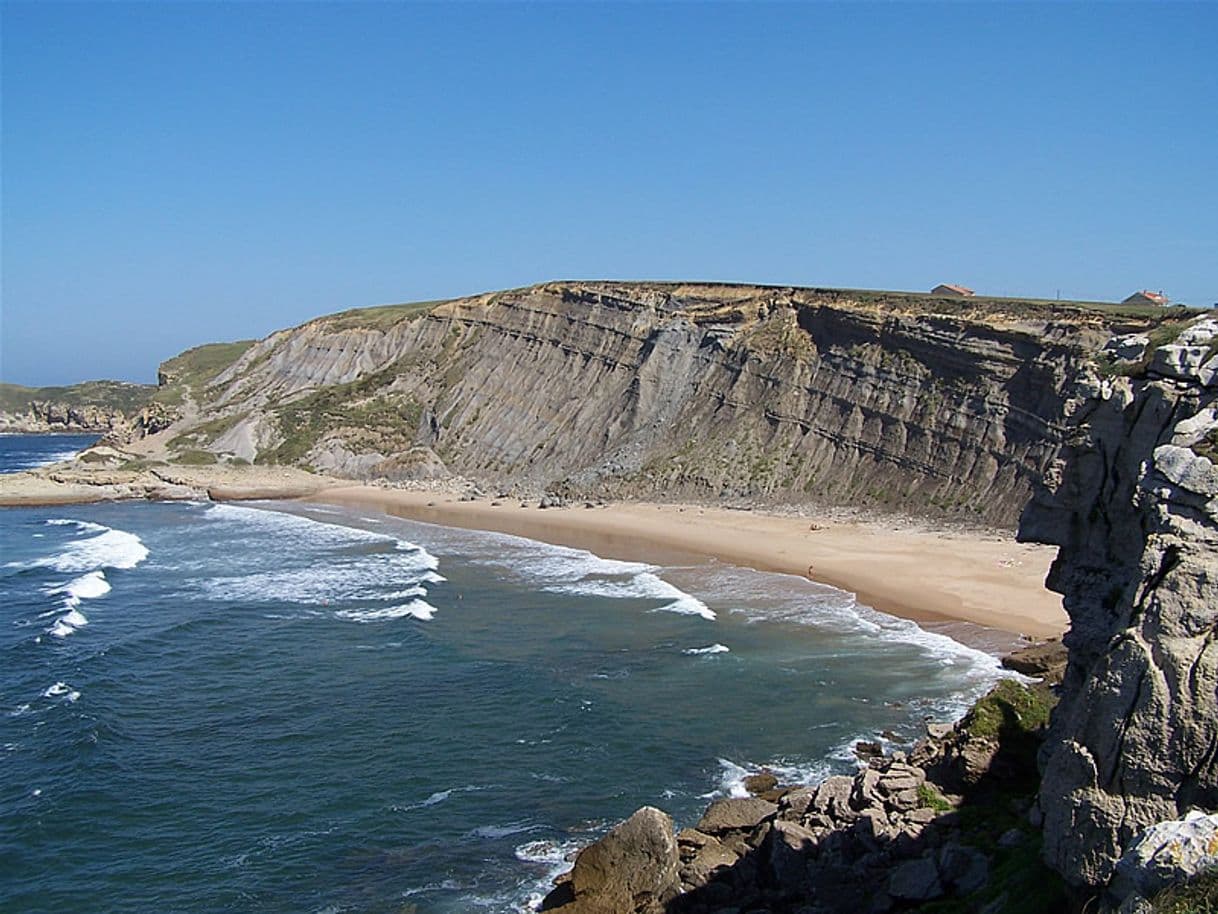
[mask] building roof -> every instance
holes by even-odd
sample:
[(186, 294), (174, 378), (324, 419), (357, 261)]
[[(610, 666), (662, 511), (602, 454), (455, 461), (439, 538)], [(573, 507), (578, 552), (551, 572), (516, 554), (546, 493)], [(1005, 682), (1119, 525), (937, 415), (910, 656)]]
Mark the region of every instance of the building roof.
[(970, 295), (974, 294), (974, 290), (968, 288), (961, 285), (954, 284), (942, 283), (935, 287), (935, 289), (945, 289), (964, 295)]
[(1142, 296), (1158, 303), (1167, 303), (1167, 296), (1160, 292), (1156, 292), (1148, 290), (1140, 290), (1133, 295), (1135, 296)]

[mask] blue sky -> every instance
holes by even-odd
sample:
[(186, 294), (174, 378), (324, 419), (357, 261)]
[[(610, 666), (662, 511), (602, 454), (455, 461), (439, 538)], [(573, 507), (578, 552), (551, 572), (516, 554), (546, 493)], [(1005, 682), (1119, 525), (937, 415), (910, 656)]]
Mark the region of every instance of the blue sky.
[(1218, 4), (580, 4), (37, 3), (3, 5), (3, 298), (0, 378), (32, 385), (100, 377), (153, 380), (157, 362), (201, 342), (254, 337), (340, 308), (450, 296), (559, 278), (705, 279), (920, 290), (950, 280), (993, 294), (1114, 299), (1146, 286), (1199, 306), (1218, 296)]

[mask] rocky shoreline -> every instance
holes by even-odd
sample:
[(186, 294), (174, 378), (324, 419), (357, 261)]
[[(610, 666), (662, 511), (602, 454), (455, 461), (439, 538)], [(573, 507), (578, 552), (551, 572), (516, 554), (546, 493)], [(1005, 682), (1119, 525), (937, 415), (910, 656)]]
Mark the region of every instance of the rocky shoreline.
[(768, 911), (783, 914), (850, 914), (912, 911), (934, 901), (940, 910), (1005, 912), (1016, 895), (1037, 905), (1018, 909), (1048, 911), (1065, 900), (1065, 884), (1039, 862), (1036, 756), (1054, 699), (1048, 681), (1060, 672), (1065, 648), (1053, 641), (1019, 653), (1010, 663), (1046, 677), (1031, 687), (1004, 680), (956, 725), (928, 724), (927, 737), (908, 750), (882, 754), (869, 743), (855, 749), (865, 759), (855, 776), (833, 776), (816, 786), (785, 787), (765, 771), (745, 782), (751, 796), (715, 800), (696, 825), (676, 833), (670, 816), (647, 806), (575, 856), (573, 869), (560, 877), (539, 910), (572, 914), (719, 914)]

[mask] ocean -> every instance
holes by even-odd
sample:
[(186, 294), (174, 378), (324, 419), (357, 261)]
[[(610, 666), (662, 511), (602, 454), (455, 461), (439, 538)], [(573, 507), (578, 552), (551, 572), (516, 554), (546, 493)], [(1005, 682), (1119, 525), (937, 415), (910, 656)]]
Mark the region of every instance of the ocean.
[[(853, 770), (852, 743), (884, 733), (894, 745), (915, 740), (927, 719), (956, 716), (1003, 673), (991, 655), (857, 604), (850, 594), (808, 581), (708, 562), (678, 567), (624, 562), (505, 535), (447, 528), (320, 504), (125, 503), (0, 510), (0, 910), (30, 912), (515, 912), (539, 901), (568, 855), (641, 805), (652, 803), (691, 825), (712, 797), (741, 793), (743, 776), (766, 765), (790, 782)], [(26, 442), (51, 454), (61, 443)]]

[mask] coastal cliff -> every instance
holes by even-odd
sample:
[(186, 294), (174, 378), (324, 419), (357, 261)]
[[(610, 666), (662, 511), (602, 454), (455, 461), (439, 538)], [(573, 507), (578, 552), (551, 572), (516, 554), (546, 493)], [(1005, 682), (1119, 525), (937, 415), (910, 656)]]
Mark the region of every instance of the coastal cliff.
[(494, 487), (516, 486), (574, 496), (734, 499), (867, 506), (888, 511), (955, 516), (1012, 527), (1034, 484), (1052, 463), (1065, 436), (1065, 409), (1081, 367), (1116, 327), (1143, 330), (1171, 315), (991, 300), (965, 302), (903, 294), (716, 285), (559, 282), (438, 303), (357, 310), (318, 319), (237, 349), (230, 363), (180, 390), (170, 377), (157, 398), (176, 398), (183, 407), (164, 438), (175, 448), (264, 463), (296, 464), (347, 478), (397, 480), (458, 474)]
[(1040, 792), (1047, 860), (1075, 886), (1095, 890), (1108, 882), (1123, 851), (1139, 832), (1161, 821), (1180, 819), (1192, 809), (1218, 810), (1218, 497), (1217, 320), (1200, 320), (1165, 344), (1139, 336), (1112, 341), (1101, 369), (1070, 403), (1072, 435), (1022, 518), (1020, 537), (1061, 546), (1047, 583), (1062, 594), (1073, 625), (1064, 640), (1069, 652), (1068, 671), (1042, 756), (1043, 780)]

